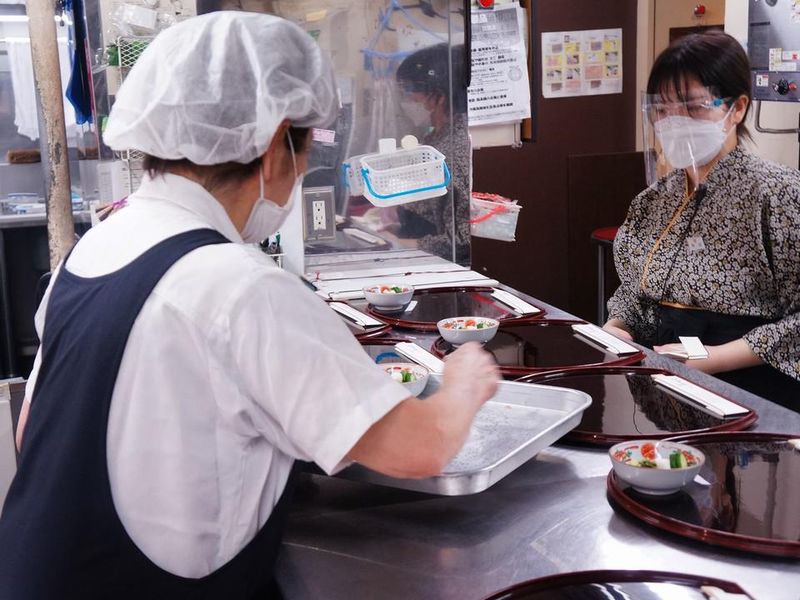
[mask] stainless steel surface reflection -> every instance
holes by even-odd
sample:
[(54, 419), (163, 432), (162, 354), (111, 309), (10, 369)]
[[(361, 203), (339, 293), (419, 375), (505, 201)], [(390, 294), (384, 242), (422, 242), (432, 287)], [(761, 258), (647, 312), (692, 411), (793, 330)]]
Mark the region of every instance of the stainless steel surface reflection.
[[(484, 492), (466, 497), (442, 497), (320, 476), (307, 476), (299, 487), (278, 567), (279, 578), (287, 599), (478, 599), (513, 584), (541, 576), (580, 570), (612, 569), (677, 571), (735, 581), (756, 599), (797, 600), (800, 596), (800, 562), (763, 557), (711, 547), (658, 531), (624, 514), (615, 513), (606, 499), (606, 477), (611, 465), (604, 449), (557, 446), (547, 449)], [(645, 365), (670, 369), (759, 411), (756, 430), (800, 434), (800, 415), (648, 352)]]

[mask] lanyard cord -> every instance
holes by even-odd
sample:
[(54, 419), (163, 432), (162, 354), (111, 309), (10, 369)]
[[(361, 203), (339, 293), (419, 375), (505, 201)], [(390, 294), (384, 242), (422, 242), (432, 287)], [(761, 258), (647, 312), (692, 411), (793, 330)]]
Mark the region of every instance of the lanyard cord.
[[(672, 228), (687, 206), (693, 200), (693, 209), (690, 216), (685, 230), (678, 240), (670, 257), (669, 266), (667, 273), (664, 279), (659, 297), (658, 303), (664, 300), (666, 293), (668, 283), (675, 265), (677, 254), (687, 238), (692, 226), (694, 220), (699, 210), (700, 205), (706, 194), (707, 188), (705, 184), (700, 184), (693, 194), (688, 194), (688, 179), (686, 197), (648, 255), (640, 284), (642, 293), (644, 292), (645, 284), (644, 276), (646, 275), (649, 265), (653, 255), (663, 239)], [(664, 343), (660, 341), (661, 319), (661, 315), (658, 309), (656, 311), (656, 326), (655, 343)]]
[(677, 253), (683, 243), (688, 235), (700, 205), (706, 194), (708, 187), (704, 184), (700, 184), (692, 194), (688, 190), (689, 182), (687, 176), (685, 196), (683, 201), (680, 206), (676, 209), (668, 224), (659, 236), (655, 243), (646, 256), (645, 262), (640, 280), (640, 293), (644, 296), (647, 286), (647, 277), (654, 256), (665, 238), (675, 225), (689, 204), (694, 200), (694, 206), (686, 228), (683, 234), (676, 245), (670, 258), (670, 265), (662, 287), (660, 298), (663, 301), (666, 286), (674, 266)]
[(646, 256), (642, 274), (640, 278), (640, 292), (644, 294), (647, 287), (647, 277), (651, 263), (655, 253), (660, 247), (664, 239), (672, 229), (690, 202), (693, 196), (689, 191), (689, 182), (687, 176), (686, 181), (684, 199), (679, 207), (674, 212), (670, 220), (653, 245)]
[(660, 297), (660, 301), (664, 299), (667, 287), (670, 277), (675, 265), (677, 254), (680, 249), (683, 245), (689, 234), (694, 220), (699, 210), (700, 204), (704, 198), (706, 193), (706, 188), (705, 184), (701, 184), (697, 189), (690, 197), (691, 200), (694, 200), (693, 209), (689, 218), (686, 228), (675, 247), (669, 261), (669, 267), (662, 286)]

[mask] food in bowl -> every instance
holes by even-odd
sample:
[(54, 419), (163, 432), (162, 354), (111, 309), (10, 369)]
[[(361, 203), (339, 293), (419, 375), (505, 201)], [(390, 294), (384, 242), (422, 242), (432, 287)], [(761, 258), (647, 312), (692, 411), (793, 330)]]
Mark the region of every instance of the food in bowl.
[[(635, 446), (629, 446), (616, 452), (614, 458), (634, 467), (667, 469), (684, 468), (693, 466), (698, 463), (698, 458), (691, 451), (674, 448), (669, 451), (668, 457), (660, 456), (656, 451), (656, 447), (654, 443), (646, 442), (639, 447)], [(638, 448), (639, 453), (633, 452)]]
[(427, 384), (429, 373), (424, 367), (413, 363), (391, 363), (382, 365), (389, 376), (396, 381), (404, 385), (410, 395), (416, 396), (423, 392)]
[(417, 377), (411, 368), (403, 367), (398, 367), (387, 367), (386, 370), (394, 380), (400, 383), (409, 383), (417, 380)]
[(478, 319), (453, 319), (442, 324), (442, 328), (459, 330), (482, 329), (494, 326), (495, 324), (486, 320)]
[(705, 461), (705, 456), (697, 448), (674, 442), (649, 440), (623, 442), (611, 447), (609, 453), (615, 474), (638, 491), (647, 494), (664, 495), (674, 493), (690, 483), (699, 471)]
[(377, 290), (373, 290), (378, 293), (383, 294), (399, 294), (408, 291), (408, 288), (396, 285), (390, 286), (380, 286)]
[(373, 307), (379, 310), (399, 311), (404, 309), (409, 303), (413, 296), (414, 290), (412, 286), (393, 283), (387, 283), (363, 287), (363, 292), (366, 299)]
[(448, 342), (455, 345), (463, 344), (469, 341), (475, 341), (483, 343), (487, 342), (493, 338), (497, 331), (499, 323), (497, 320), (483, 317), (470, 317), (459, 317), (444, 319), (437, 323), (437, 327), (441, 336)]

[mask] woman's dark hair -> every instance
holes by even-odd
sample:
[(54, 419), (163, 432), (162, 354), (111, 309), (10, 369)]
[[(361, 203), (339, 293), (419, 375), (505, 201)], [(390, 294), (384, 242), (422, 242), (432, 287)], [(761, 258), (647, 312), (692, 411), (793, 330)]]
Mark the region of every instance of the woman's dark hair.
[(679, 100), (686, 99), (690, 80), (695, 79), (705, 86), (712, 89), (722, 98), (736, 99), (743, 95), (748, 98), (748, 105), (741, 123), (737, 127), (737, 134), (741, 137), (749, 137), (749, 133), (744, 123), (752, 101), (750, 64), (747, 55), (739, 42), (731, 36), (721, 31), (712, 31), (705, 33), (687, 35), (676, 40), (656, 58), (650, 73), (647, 85), (647, 94), (676, 94)]
[[(247, 163), (242, 163), (233, 161), (212, 165), (198, 165), (186, 159), (164, 159), (145, 154), (143, 168), (151, 178), (172, 171), (176, 168), (189, 170), (203, 178), (205, 188), (209, 190), (220, 188), (249, 177), (257, 172), (261, 161), (261, 156)], [(295, 152), (301, 152), (305, 150), (309, 136), (309, 128), (303, 128), (290, 126), (288, 130), (292, 146), (289, 143), (289, 139), (285, 139), (285, 146), (290, 149), (293, 145)]]
[(453, 66), (453, 73), (459, 74), (462, 72), (464, 49), (463, 45), (451, 46), (447, 44), (438, 44), (415, 52), (402, 61), (396, 73), (396, 79), (405, 92), (420, 93), (437, 97), (448, 97), (452, 94), (453, 112), (458, 113), (464, 113), (467, 109), (467, 98), (466, 91), (460, 82), (456, 82), (451, 86), (450, 67), (451, 61)]

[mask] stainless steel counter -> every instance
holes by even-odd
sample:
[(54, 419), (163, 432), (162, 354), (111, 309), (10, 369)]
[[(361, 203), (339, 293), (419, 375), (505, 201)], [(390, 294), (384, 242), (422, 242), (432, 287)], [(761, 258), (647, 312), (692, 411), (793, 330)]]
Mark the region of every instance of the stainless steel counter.
[[(606, 479), (610, 466), (605, 450), (559, 445), (549, 448), (486, 491), (472, 496), (439, 497), (307, 474), (298, 489), (278, 567), (279, 579), (287, 599), (476, 599), (517, 582), (551, 574), (590, 569), (643, 569), (676, 571), (733, 580), (758, 599), (797, 600), (800, 596), (800, 562), (759, 556), (715, 548), (664, 533), (612, 509), (606, 498)], [(754, 430), (800, 434), (800, 415), (649, 352), (645, 365), (666, 367), (756, 409), (760, 417)], [(549, 306), (550, 317), (569, 315)], [(434, 336), (415, 333), (421, 345)]]
[[(35, 214), (4, 214), (0, 215), (0, 229), (6, 229), (24, 227), (35, 227), (39, 226), (44, 227), (47, 225), (47, 218), (45, 213), (39, 213)], [(75, 223), (82, 223), (86, 224), (91, 223), (91, 214), (89, 210), (73, 211), (73, 219)]]

